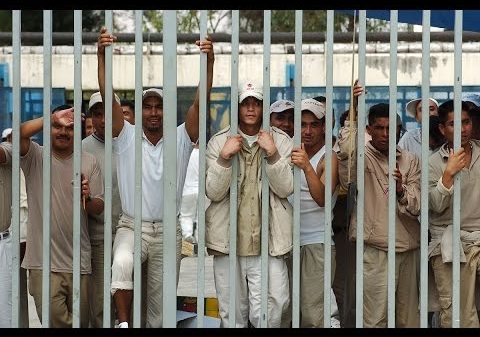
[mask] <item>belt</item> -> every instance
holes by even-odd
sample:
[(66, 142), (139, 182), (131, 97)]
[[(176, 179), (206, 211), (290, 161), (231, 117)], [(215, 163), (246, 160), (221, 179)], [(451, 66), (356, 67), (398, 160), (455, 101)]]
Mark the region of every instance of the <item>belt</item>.
[(7, 231), (0, 233), (0, 240), (6, 239), (10, 236), (10, 232), (8, 229)]

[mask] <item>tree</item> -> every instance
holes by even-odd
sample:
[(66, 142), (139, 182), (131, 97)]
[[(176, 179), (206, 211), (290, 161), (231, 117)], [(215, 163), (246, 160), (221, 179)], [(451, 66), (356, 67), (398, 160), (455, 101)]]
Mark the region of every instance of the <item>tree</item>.
[[(21, 32), (43, 32), (43, 10), (21, 10)], [(74, 29), (74, 10), (52, 10), (52, 32), (72, 32)], [(96, 10), (82, 10), (82, 31), (86, 32), (99, 31), (104, 22), (104, 11)], [(5, 32), (12, 32), (12, 11), (6, 10), (0, 10), (0, 31)]]

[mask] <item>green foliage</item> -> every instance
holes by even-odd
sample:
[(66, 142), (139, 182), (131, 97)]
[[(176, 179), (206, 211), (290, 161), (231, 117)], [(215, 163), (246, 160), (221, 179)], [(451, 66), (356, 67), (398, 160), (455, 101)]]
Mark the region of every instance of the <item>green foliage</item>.
[[(21, 28), (22, 32), (43, 32), (43, 10), (21, 10)], [(52, 10), (52, 31), (57, 32), (71, 32), (74, 28), (74, 10)], [(82, 31), (87, 32), (98, 31), (104, 22), (104, 11), (96, 10), (82, 10)], [(6, 10), (0, 10), (0, 32), (12, 32), (12, 11)]]

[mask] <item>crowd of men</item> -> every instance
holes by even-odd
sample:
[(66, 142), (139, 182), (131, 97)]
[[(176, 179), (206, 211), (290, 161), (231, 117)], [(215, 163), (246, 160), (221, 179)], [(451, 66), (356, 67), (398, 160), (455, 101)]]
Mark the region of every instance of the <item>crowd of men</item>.
[[(370, 106), (364, 144), (357, 144), (358, 97), (364, 94), (364, 87), (357, 82), (352, 89), (352, 106), (342, 114), (340, 132), (332, 141), (332, 153), (326, 154), (326, 99), (322, 96), (301, 100), (301, 135), (294, 135), (294, 101), (277, 100), (270, 105), (270, 129), (263, 129), (263, 86), (249, 79), (238, 86), (238, 131), (235, 135), (228, 126), (211, 137), (206, 148), (205, 192), (209, 202), (205, 212), (205, 242), (208, 254), (213, 256), (214, 277), (221, 327), (228, 327), (230, 316), (230, 277), (236, 277), (235, 327), (260, 327), (261, 291), (267, 291), (267, 327), (291, 327), (294, 166), (300, 168), (300, 327), (324, 327), (323, 313), (325, 248), (326, 156), (331, 157), (331, 198), (333, 225), (331, 245), (331, 279), (342, 327), (355, 327), (356, 195), (364, 192), (364, 269), (363, 327), (387, 327), (387, 303), (389, 192), (395, 196), (395, 323), (397, 327), (419, 327), (420, 265), (420, 175), (422, 155), (422, 99), (415, 99), (407, 104), (407, 113), (418, 122), (419, 128), (405, 132), (398, 114), (395, 147), (396, 167), (389, 167), (389, 104), (381, 103)], [(82, 142), (80, 241), (81, 245), (80, 294), (73, 294), (73, 138), (74, 112), (71, 106), (59, 106), (51, 114), (51, 238), (50, 293), (51, 327), (72, 327), (72, 298), (80, 296), (80, 327), (103, 327), (104, 292), (104, 262), (105, 90), (105, 48), (116, 42), (116, 37), (102, 27), (98, 39), (98, 91), (90, 97), (85, 122), (85, 136)], [(480, 213), (475, 204), (479, 198), (480, 152), (479, 96), (472, 95), (463, 97), (461, 109), (461, 148), (454, 152), (454, 107), (452, 99), (441, 103), (429, 98), (429, 151), (429, 213), (429, 310), (443, 328), (452, 324), (452, 255), (452, 226), (454, 177), (460, 173), (462, 203), (460, 241), (460, 327), (478, 327), (476, 276), (480, 265)], [(163, 90), (151, 87), (142, 92), (142, 173), (141, 255), (144, 290), (142, 327), (161, 327), (163, 318), (163, 193), (164, 152), (163, 113)], [(112, 229), (113, 239), (111, 270), (112, 324), (124, 329), (132, 325), (135, 196), (135, 119), (133, 102), (121, 101), (115, 93), (111, 102), (113, 147), (112, 170)], [(33, 297), (38, 316), (42, 320), (43, 218), (43, 147), (30, 139), (43, 129), (43, 116), (20, 125), (20, 164), (23, 177), (21, 199), (21, 326), (28, 326), (26, 276), (28, 270), (28, 292)], [(199, 126), (199, 90), (183, 121), (177, 128), (176, 255), (177, 284), (180, 266), (182, 238), (195, 243), (199, 238), (186, 214), (197, 214), (195, 184), (186, 193), (183, 189), (189, 164), (198, 166), (198, 149), (190, 162), (191, 152), (198, 148)], [(12, 318), (12, 156), (11, 133), (10, 129), (3, 132), (0, 150), (0, 327), (10, 327)], [(268, 289), (261, 288), (262, 179), (268, 180)], [(232, 181), (238, 183), (236, 252), (230, 251), (230, 188)], [(214, 63), (213, 42), (207, 38), (195, 42), (201, 52), (207, 54), (207, 99), (212, 87)], [(356, 191), (357, 149), (364, 146), (364, 190)], [(236, 256), (236, 274), (230, 275), (230, 253)], [(239, 173), (233, 177), (233, 161), (236, 157)], [(389, 176), (395, 180), (395, 191), (389, 191)], [(301, 137), (300, 146), (294, 146), (294, 137)]]

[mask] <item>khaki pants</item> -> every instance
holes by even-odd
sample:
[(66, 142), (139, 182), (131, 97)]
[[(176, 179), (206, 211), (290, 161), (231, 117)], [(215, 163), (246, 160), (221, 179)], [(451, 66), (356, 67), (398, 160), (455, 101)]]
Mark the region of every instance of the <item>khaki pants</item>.
[[(64, 273), (50, 272), (51, 290), (51, 300), (50, 304), (51, 316), (51, 323), (50, 327), (55, 328), (72, 328), (73, 292), (73, 274), (69, 273)], [(29, 293), (33, 296), (38, 316), (41, 322), (42, 318), (42, 270), (29, 269)], [(88, 312), (89, 308), (88, 303), (88, 286), (90, 275), (82, 274), (80, 277), (80, 327), (84, 328), (88, 328), (89, 317)]]
[[(480, 247), (474, 246), (465, 251), (466, 259), (466, 263), (460, 263), (460, 327), (479, 327), (479, 320), (477, 314), (475, 288), (477, 274), (480, 270)], [(452, 323), (452, 263), (443, 263), (441, 255), (437, 255), (430, 258), (439, 295), (440, 304), (441, 308), (440, 313), (440, 323), (441, 327), (451, 327)]]
[[(300, 327), (323, 327), (324, 317), (323, 311), (324, 301), (324, 244), (319, 243), (305, 245), (300, 247), (300, 310), (301, 318)], [(332, 245), (331, 254), (331, 278), (332, 284), (335, 274), (335, 247)]]
[[(388, 267), (388, 253), (365, 244), (364, 255), (364, 327), (387, 327), (388, 291), (388, 283), (387, 279)], [(419, 279), (419, 249), (409, 251), (395, 254), (395, 317), (396, 327), (419, 327), (419, 293), (418, 289)]]

